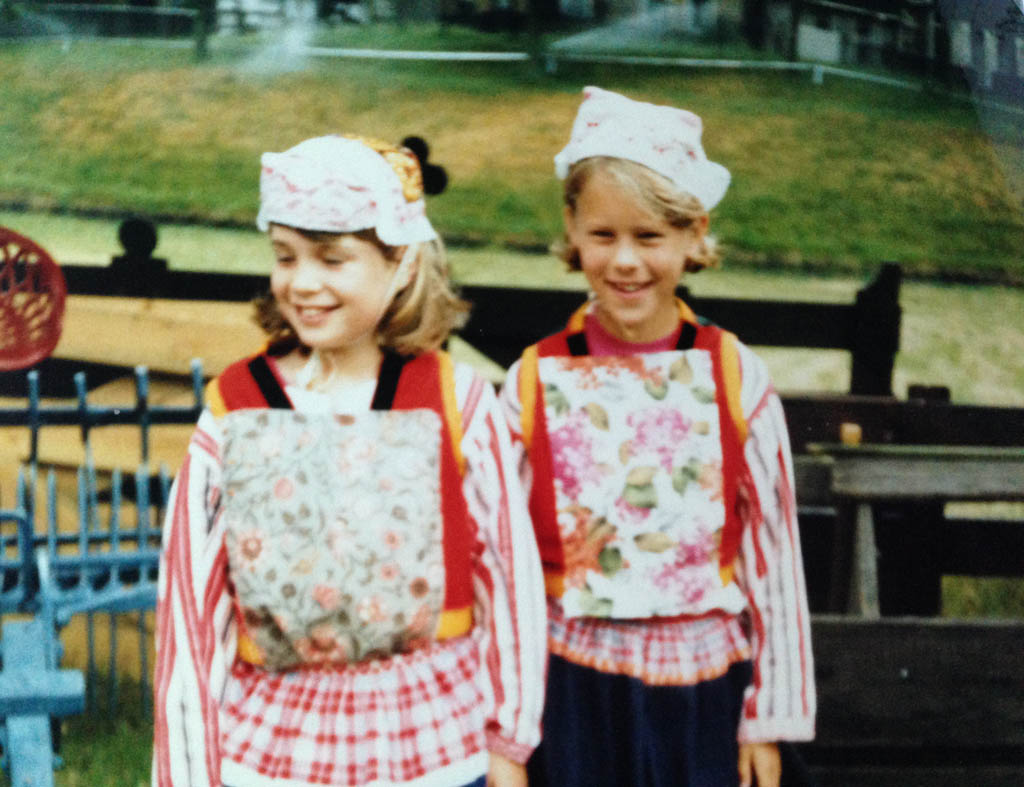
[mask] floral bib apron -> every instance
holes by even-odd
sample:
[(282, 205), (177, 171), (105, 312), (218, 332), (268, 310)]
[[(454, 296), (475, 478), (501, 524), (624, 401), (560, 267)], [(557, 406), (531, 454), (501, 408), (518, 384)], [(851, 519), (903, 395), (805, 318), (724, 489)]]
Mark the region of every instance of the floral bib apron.
[(444, 533), (439, 474), (442, 418), (430, 409), (366, 411), (355, 415), (311, 415), (280, 409), (234, 411), (224, 417), (224, 512), (228, 558), (240, 622), (239, 657), (272, 670), (309, 665), (356, 663), (421, 647), (435, 638), (445, 599)]

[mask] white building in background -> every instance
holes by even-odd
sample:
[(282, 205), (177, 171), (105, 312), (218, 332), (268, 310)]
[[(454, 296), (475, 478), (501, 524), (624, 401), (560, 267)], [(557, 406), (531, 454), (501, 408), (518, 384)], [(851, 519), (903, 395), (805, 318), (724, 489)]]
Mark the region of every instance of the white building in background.
[(983, 3), (954, 0), (802, 0), (798, 4), (788, 0), (761, 0), (766, 22), (765, 40), (768, 47), (792, 58), (822, 62), (916, 71), (941, 77), (951, 77), (950, 68), (962, 70), (973, 85), (1024, 101), (1024, 0), (992, 0)]

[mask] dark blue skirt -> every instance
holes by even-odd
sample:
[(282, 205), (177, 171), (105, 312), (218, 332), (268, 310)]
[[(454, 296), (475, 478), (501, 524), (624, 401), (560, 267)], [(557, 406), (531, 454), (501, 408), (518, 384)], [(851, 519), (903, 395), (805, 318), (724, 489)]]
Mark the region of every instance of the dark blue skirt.
[(574, 664), (554, 655), (550, 656), (542, 741), (529, 764), (529, 787), (736, 787), (738, 783), (738, 755), (737, 732), (744, 691), (751, 678), (750, 662), (735, 663), (724, 676), (692, 686), (650, 686), (635, 678), (608, 674)]

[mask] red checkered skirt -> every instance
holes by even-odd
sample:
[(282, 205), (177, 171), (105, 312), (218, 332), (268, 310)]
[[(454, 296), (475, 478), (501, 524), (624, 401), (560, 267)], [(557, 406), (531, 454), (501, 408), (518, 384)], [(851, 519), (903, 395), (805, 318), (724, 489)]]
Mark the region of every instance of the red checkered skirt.
[(227, 784), (229, 775), (246, 775), (250, 783), (279, 782), (303, 785), (431, 784), (430, 773), (458, 774), (458, 783), (470, 782), (486, 770), (485, 720), (487, 711), (481, 687), (480, 662), (476, 640), (469, 635), (409, 654), (341, 670), (308, 669), (285, 672), (269, 672), (241, 662), (235, 664), (227, 681), (221, 715), (222, 760)]
[(740, 618), (724, 612), (712, 612), (705, 615), (635, 620), (610, 620), (594, 618), (566, 618), (558, 602), (549, 598), (549, 650), (568, 661), (606, 673), (632, 676), (649, 685), (692, 685), (724, 675), (732, 664), (749, 659), (751, 648)]

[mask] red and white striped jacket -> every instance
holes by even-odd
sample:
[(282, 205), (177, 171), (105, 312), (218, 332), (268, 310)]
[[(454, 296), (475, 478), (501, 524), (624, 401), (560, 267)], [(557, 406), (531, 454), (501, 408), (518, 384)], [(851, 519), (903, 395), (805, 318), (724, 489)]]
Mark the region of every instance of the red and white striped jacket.
[[(747, 603), (739, 613), (714, 610), (697, 617), (651, 618), (640, 621), (567, 616), (555, 595), (549, 598), (549, 649), (567, 660), (608, 673), (632, 675), (652, 685), (688, 685), (723, 675), (732, 663), (750, 658), (753, 664), (753, 680), (746, 693), (738, 735), (741, 743), (813, 739), (816, 704), (808, 611), (798, 530), (789, 441), (781, 404), (762, 361), (751, 350), (735, 340), (740, 383), (738, 400), (746, 433), (742, 445), (743, 468), (736, 510), (741, 523), (733, 576)], [(522, 360), (511, 367), (501, 396), (528, 496), (536, 484), (552, 482), (532, 477), (540, 463), (525, 458), (520, 377)], [(571, 322), (601, 354), (630, 352), (629, 346), (603, 333), (597, 322), (580, 311)], [(675, 346), (676, 336), (667, 338), (665, 347), (645, 346), (642, 352), (658, 352)], [(688, 308), (680, 306), (686, 324), (688, 315), (693, 329), (702, 330)]]
[(360, 785), (447, 786), (471, 782), (486, 772), (489, 751), (523, 762), (539, 741), (546, 653), (543, 578), (523, 493), (517, 479), (508, 433), (491, 386), (462, 365), (454, 366), (455, 397), (462, 420), (461, 453), (466, 465), (461, 483), (472, 529), (474, 627), (470, 635), (437, 642), (420, 650), (354, 666), (270, 672), (237, 659), (238, 632), (221, 513), (221, 432), (217, 418), (209, 409), (203, 413), (175, 482), (165, 524), (157, 616), (157, 648), (153, 787)]

